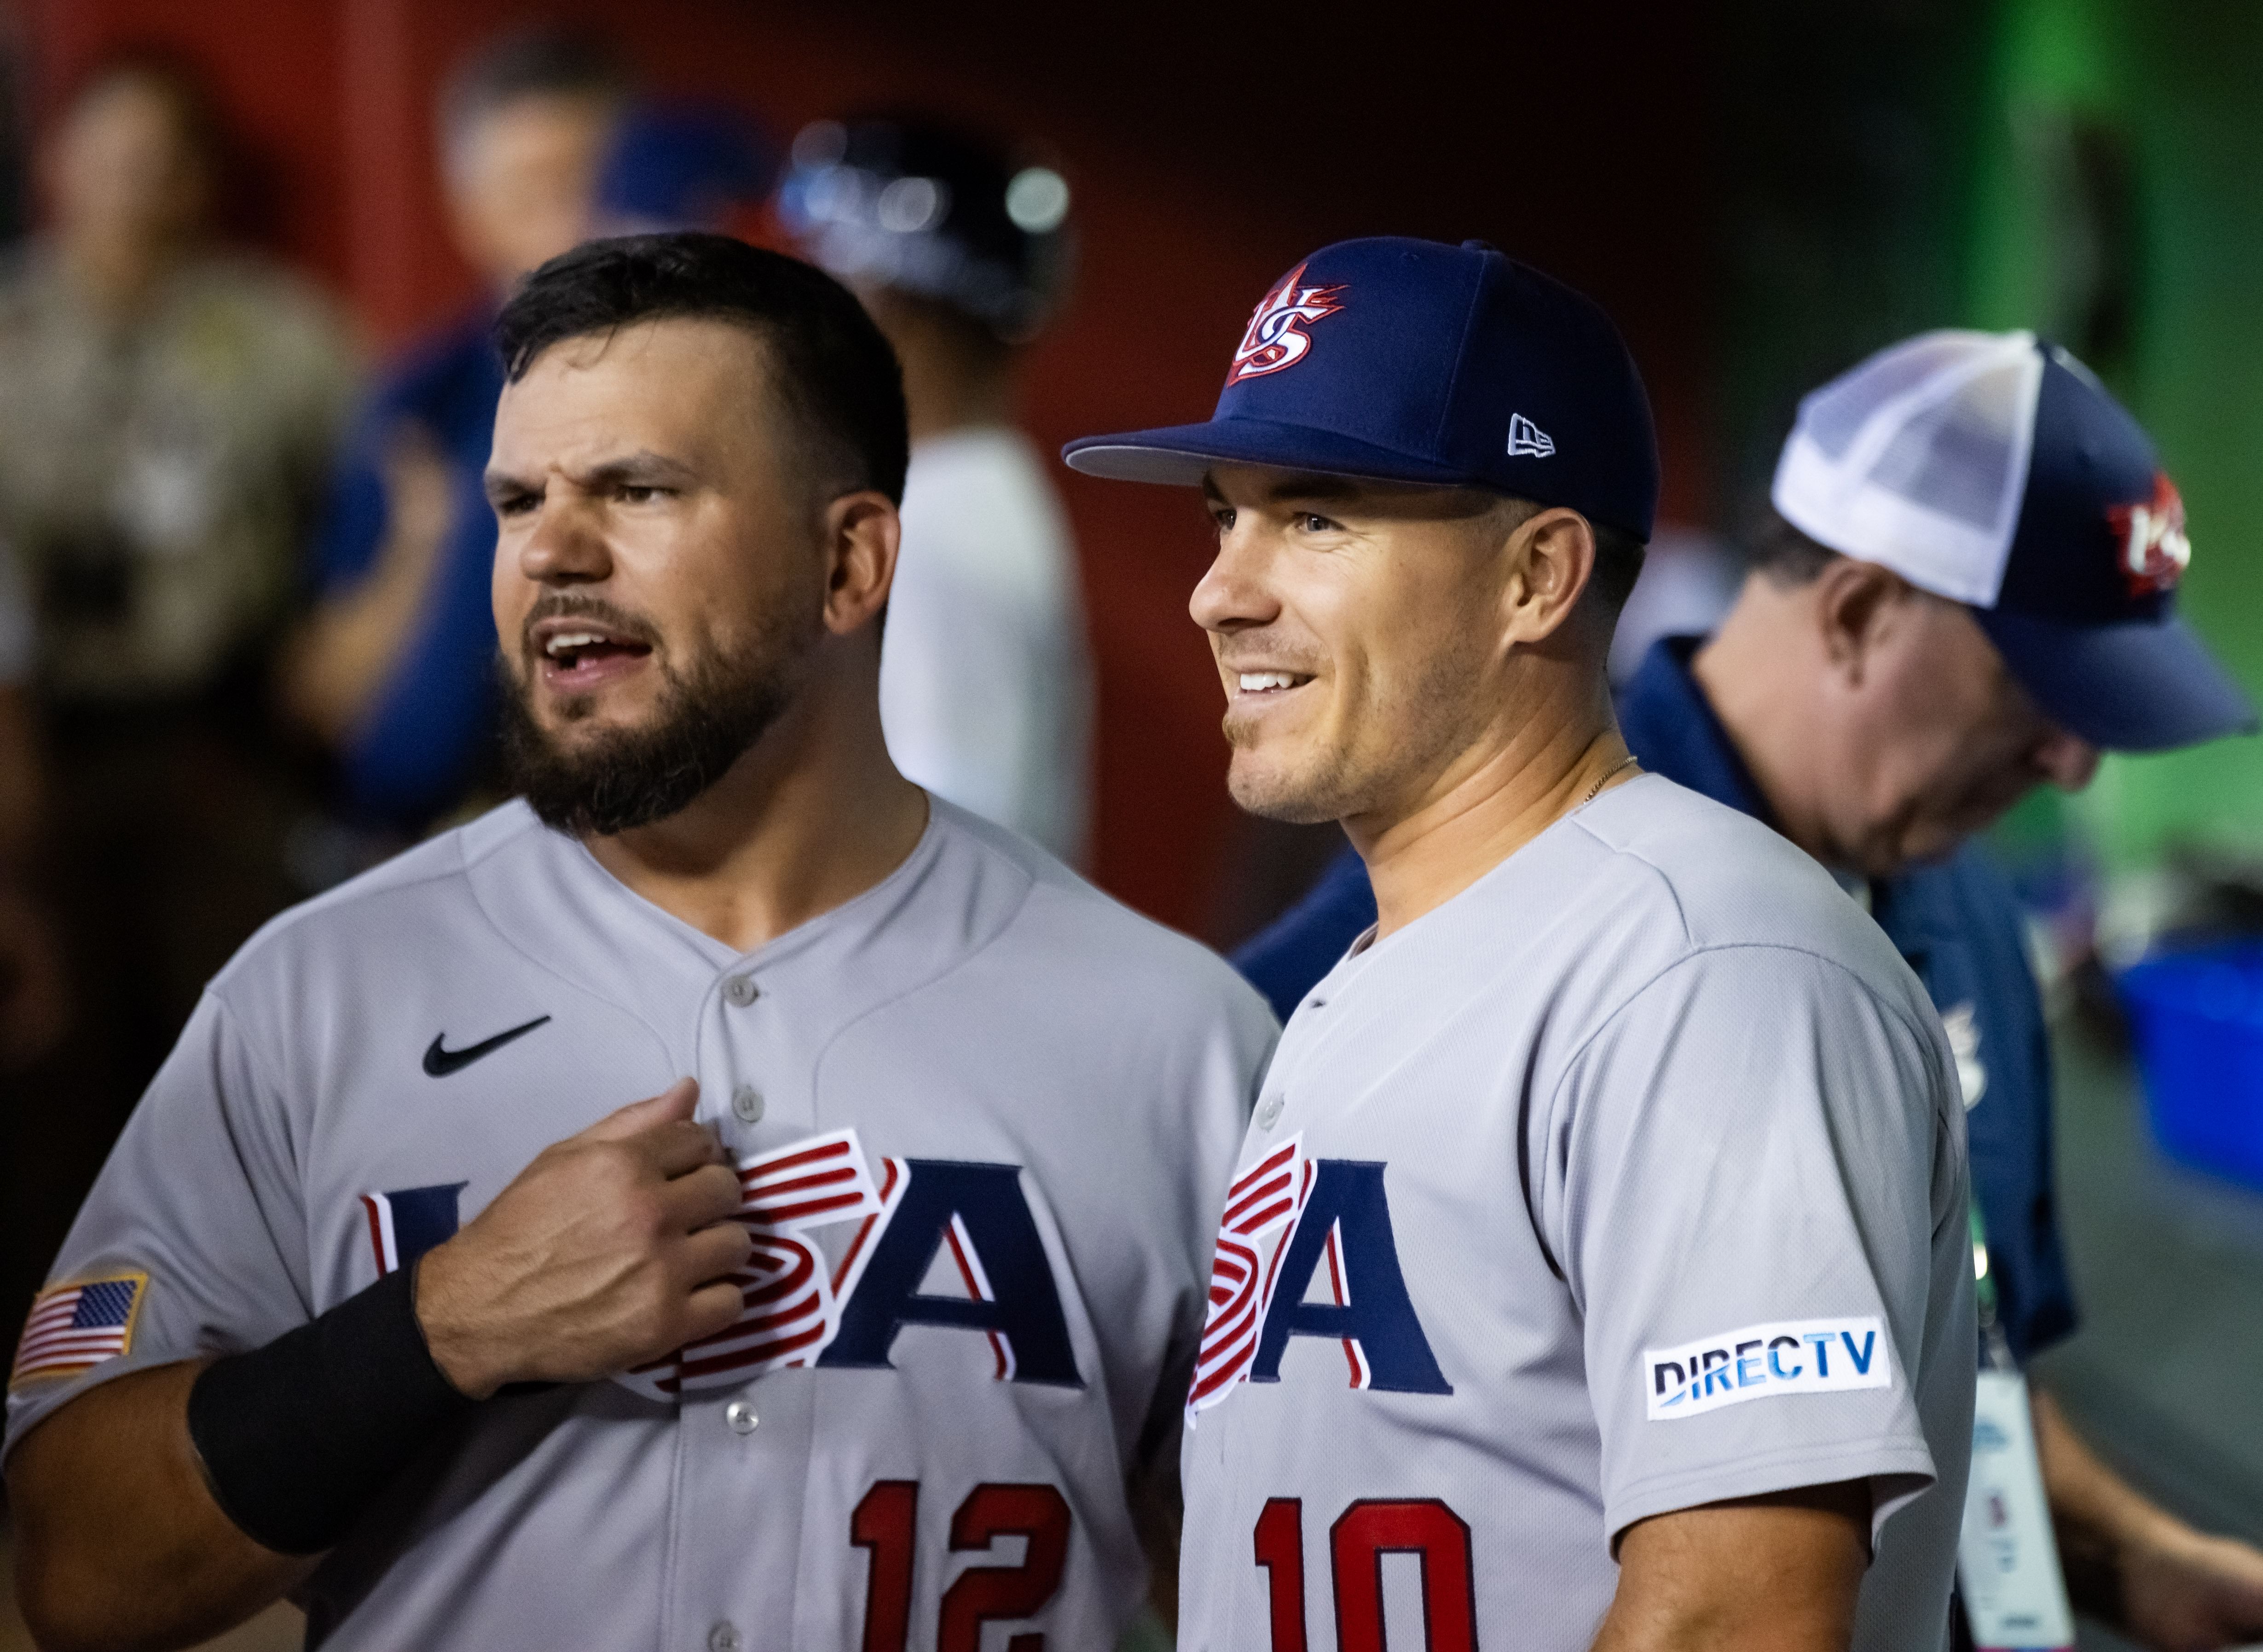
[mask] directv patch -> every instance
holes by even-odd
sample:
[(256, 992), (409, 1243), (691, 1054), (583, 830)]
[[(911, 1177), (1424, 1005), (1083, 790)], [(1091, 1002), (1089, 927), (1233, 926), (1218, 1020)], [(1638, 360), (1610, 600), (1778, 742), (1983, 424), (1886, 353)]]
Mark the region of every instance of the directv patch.
[(1775, 1396), (1893, 1387), (1891, 1346), (1879, 1317), (1866, 1317), (1802, 1320), (1753, 1325), (1674, 1349), (1645, 1351), (1642, 1356), (1647, 1419), (1656, 1421), (1693, 1417), (1742, 1402)]

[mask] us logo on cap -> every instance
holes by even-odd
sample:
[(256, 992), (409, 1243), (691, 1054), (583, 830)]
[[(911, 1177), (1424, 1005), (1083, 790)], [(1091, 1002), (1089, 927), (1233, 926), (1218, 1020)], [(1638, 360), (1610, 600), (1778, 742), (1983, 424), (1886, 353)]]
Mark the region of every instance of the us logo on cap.
[(1235, 355), (1227, 383), (1276, 372), (1294, 364), (1309, 352), (1312, 339), (1302, 328), (1342, 308), (1339, 297), (1345, 290), (1342, 285), (1301, 286), (1307, 264), (1301, 263), (1259, 302)]
[(2190, 562), (2191, 546), (2185, 530), (2186, 514), (2179, 492), (2165, 473), (2156, 471), (2152, 498), (2147, 502), (2108, 506), (2108, 521), (2121, 545), (2121, 569), (2133, 596), (2153, 595), (2174, 588)]

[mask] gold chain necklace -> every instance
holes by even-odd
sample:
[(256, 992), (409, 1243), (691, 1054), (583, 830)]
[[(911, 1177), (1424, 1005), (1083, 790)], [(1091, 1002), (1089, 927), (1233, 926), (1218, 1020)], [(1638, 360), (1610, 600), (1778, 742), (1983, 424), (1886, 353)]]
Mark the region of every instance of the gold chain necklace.
[(1582, 807), (1594, 801), (1606, 784), (1619, 773), (1637, 764), (1638, 760), (1633, 754), (1630, 753), (1599, 776), (1579, 806)]

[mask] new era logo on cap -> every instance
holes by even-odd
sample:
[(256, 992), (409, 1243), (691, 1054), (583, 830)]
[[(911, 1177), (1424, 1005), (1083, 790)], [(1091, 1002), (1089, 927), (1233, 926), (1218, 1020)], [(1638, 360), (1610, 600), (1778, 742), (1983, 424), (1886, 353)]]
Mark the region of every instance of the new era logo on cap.
[(1552, 438), (1520, 412), (1512, 416), (1506, 451), (1511, 456), (1550, 457), (1557, 451)]

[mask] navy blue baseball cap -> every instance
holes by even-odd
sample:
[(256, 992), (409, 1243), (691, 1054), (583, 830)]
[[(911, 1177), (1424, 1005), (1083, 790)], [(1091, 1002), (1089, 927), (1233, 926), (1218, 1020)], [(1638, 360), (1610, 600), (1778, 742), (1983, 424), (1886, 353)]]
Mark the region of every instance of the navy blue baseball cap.
[(751, 119), (726, 105), (696, 103), (641, 103), (633, 106), (618, 120), (599, 175), (597, 212), (611, 234), (719, 227), (734, 209), (759, 203), (768, 193), (778, 168), (775, 146)]
[(2096, 747), (2129, 751), (2163, 750), (2257, 728), (2251, 700), (2174, 612), (2174, 591), (2191, 559), (2183, 503), (2142, 428), (2078, 359), (2029, 334), (1946, 330), (1919, 335), (1876, 354), (1805, 398), (1778, 465), (1770, 498), (1783, 518), (1824, 547), (1889, 567), (1920, 588), (1967, 605), (2012, 672), (2052, 721)]
[(1286, 274), (1260, 301), (1233, 357), (1212, 419), (1205, 422), (1079, 439), (1063, 450), (1070, 467), (1094, 476), (1182, 485), (1197, 483), (1213, 464), (1234, 463), (1406, 483), (1473, 487), (1577, 510), (1592, 521), (1648, 540), (1659, 484), (1654, 428), (1640, 377), (1615, 328), (1600, 307), (1573, 290), (1479, 242), (1454, 246), (1416, 239), (1381, 237), (1339, 242), (1315, 252)]

